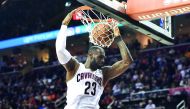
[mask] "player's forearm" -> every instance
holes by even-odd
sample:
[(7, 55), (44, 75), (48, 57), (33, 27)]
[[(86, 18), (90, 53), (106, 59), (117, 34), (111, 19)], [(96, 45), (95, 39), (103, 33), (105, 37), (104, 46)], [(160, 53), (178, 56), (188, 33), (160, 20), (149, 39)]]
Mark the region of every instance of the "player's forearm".
[(68, 26), (72, 18), (72, 16), (75, 11), (75, 10), (69, 13), (68, 14), (62, 22), (62, 25), (64, 25)]
[(116, 42), (119, 48), (121, 54), (122, 60), (126, 63), (132, 63), (133, 60), (129, 50), (128, 48), (120, 36), (115, 38), (115, 42)]
[(57, 36), (56, 41), (56, 52), (58, 59), (61, 64), (65, 64), (71, 59), (71, 55), (70, 54), (66, 49), (66, 34), (67, 26), (63, 25), (62, 25), (60, 30)]
[(66, 25), (62, 25), (60, 30), (57, 36), (56, 41), (56, 50), (63, 50), (61, 49), (66, 48), (66, 34), (67, 26)]
[(66, 48), (66, 33), (67, 27), (70, 22), (72, 18), (72, 14), (75, 12), (73, 11), (67, 14), (67, 15), (62, 22), (61, 28), (58, 34), (56, 41), (56, 50), (58, 50), (58, 51)]

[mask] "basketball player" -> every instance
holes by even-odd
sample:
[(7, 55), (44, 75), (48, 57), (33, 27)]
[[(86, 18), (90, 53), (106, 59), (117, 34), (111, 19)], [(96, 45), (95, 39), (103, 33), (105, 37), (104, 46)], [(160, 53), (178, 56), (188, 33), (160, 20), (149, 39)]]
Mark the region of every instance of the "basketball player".
[(104, 49), (98, 46), (92, 46), (89, 50), (87, 55), (87, 59), (85, 63), (85, 64), (80, 63), (74, 58), (71, 55), (66, 49), (66, 35), (65, 35), (67, 28), (67, 26), (72, 18), (72, 14), (77, 10), (73, 10), (75, 11), (70, 12), (63, 21), (62, 24), (60, 31), (58, 34), (56, 41), (56, 51), (59, 62), (63, 65), (67, 72), (66, 74), (67, 90), (67, 104), (65, 108), (63, 109), (99, 109), (99, 101), (107, 82), (112, 79), (120, 75), (125, 72), (125, 71), (133, 61), (128, 49), (125, 44), (123, 40), (121, 39), (119, 30), (118, 28), (114, 29), (115, 40), (114, 43), (116, 43), (121, 53), (122, 60), (121, 60), (117, 62), (111, 66), (104, 66), (105, 57), (105, 53)]

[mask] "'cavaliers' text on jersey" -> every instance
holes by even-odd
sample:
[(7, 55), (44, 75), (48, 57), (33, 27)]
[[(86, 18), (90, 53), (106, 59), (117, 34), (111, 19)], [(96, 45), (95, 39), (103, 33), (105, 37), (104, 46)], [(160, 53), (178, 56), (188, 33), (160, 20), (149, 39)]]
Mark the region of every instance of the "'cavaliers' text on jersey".
[(101, 96), (103, 92), (103, 77), (102, 70), (98, 69), (96, 71), (92, 71), (89, 69), (85, 68), (84, 64), (79, 63), (81, 64), (80, 65), (76, 73), (72, 79), (67, 82), (67, 97), (66, 95), (67, 100), (67, 104), (65, 108), (66, 109), (99, 109), (99, 103), (98, 105)]

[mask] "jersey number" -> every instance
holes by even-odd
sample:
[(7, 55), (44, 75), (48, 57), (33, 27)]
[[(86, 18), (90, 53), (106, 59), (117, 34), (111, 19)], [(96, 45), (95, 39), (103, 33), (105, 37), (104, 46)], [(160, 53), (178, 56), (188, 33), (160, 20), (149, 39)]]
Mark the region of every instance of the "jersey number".
[[(85, 81), (85, 86), (87, 86), (85, 89), (84, 95), (85, 94), (90, 95), (90, 94), (94, 96), (96, 93), (96, 82), (90, 83), (92, 82), (87, 81), (86, 83)], [(92, 86), (92, 91), (89, 90), (89, 88), (90, 90)]]

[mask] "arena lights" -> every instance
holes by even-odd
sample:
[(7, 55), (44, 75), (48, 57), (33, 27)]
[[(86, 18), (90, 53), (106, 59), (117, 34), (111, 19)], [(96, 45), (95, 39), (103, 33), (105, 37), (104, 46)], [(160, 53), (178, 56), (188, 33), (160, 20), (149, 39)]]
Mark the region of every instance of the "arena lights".
[[(13, 47), (24, 45), (36, 43), (46, 41), (55, 39), (59, 31), (60, 30), (55, 30), (53, 31), (52, 31), (36, 34), (26, 36), (22, 36), (18, 38), (15, 38), (7, 40), (0, 41), (0, 50)], [(82, 26), (69, 27), (66, 34), (68, 35), (66, 36), (72, 36), (81, 34), (89, 32), (88, 31), (88, 26), (87, 29), (84, 25), (80, 25)], [(119, 26), (122, 26), (120, 23)]]
[[(26, 36), (18, 37), (20, 38), (15, 38), (7, 40), (0, 41), (0, 50), (13, 47), (29, 44), (41, 42), (55, 39), (59, 31), (60, 30), (56, 30), (52, 31), (36, 34)], [(86, 27), (82, 25), (82, 26), (69, 27), (66, 34), (68, 35), (66, 36), (70, 36), (82, 34), (87, 32), (87, 28), (84, 28)]]
[(69, 1), (65, 3), (65, 7), (70, 7), (71, 5), (71, 1), (70, 3)]

